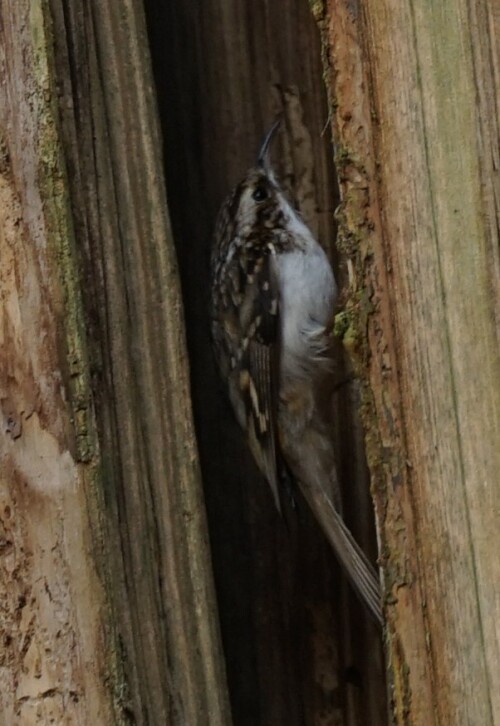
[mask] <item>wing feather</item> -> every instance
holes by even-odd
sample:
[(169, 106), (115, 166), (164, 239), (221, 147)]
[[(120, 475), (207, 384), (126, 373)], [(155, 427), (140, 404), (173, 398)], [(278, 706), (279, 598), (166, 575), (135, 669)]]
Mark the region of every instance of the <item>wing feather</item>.
[(239, 368), (240, 391), (246, 398), (247, 429), (250, 447), (259, 467), (270, 485), (278, 510), (281, 511), (280, 480), (278, 476), (276, 418), (278, 407), (279, 371), (279, 291), (272, 258), (268, 250), (260, 248), (260, 254), (242, 256), (240, 261), (241, 272), (246, 284), (240, 288), (243, 298), (240, 319), (243, 348)]

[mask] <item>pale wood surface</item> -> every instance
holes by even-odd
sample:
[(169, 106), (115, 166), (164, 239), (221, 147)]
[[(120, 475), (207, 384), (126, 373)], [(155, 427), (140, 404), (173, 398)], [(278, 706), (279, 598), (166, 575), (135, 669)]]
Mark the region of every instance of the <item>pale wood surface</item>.
[[(4, 725), (62, 723), (113, 723), (113, 689), (120, 681), (111, 652), (115, 646), (107, 618), (105, 590), (93, 556), (100, 548), (98, 525), (91, 537), (99, 502), (93, 486), (96, 451), (95, 429), (90, 406), (88, 370), (86, 366), (78, 294), (74, 284), (73, 231), (58, 136), (50, 63), (50, 34), (40, 2), (1, 4), (0, 47), (0, 316), (0, 643), (0, 722)], [(67, 405), (70, 394), (79, 402), (72, 413)]]
[[(498, 108), (499, 104), (499, 14), (494, 2), (366, 2), (362, 12), (356, 3), (331, 0), (324, 28), (332, 53), (332, 84), (338, 105), (334, 124), (344, 169), (342, 226), (347, 248), (351, 242), (353, 325), (362, 340), (367, 333), (371, 356), (358, 346), (357, 353), (372, 386), (365, 394), (365, 419), (386, 576), (389, 639), (397, 723), (493, 725), (500, 722), (500, 557), (500, 450), (499, 241), (500, 201)], [(369, 316), (359, 315), (362, 299), (369, 300)]]

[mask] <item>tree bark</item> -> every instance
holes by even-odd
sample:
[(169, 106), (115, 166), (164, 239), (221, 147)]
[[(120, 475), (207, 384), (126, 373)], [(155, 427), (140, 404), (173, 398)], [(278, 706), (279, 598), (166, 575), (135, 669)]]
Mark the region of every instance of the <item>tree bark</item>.
[(500, 724), (500, 694), (497, 684), (500, 664), (500, 486), (500, 315), (500, 173), (499, 168), (500, 18), (494, 2), (483, 0), (432, 3), (412, 2), (331, 0), (312, 4), (322, 30), (334, 118), (337, 166), (341, 183), (340, 247), (351, 263), (350, 299), (338, 326), (364, 379), (363, 412), (385, 578), (388, 657), (396, 722), (403, 724)]
[(193, 432), (181, 302), (161, 168), (161, 150), (142, 7), (133, 1), (122, 4), (24, 0), (0, 3), (2, 102), (0, 111), (1, 321), (0, 405), (2, 413), (0, 535), (2, 639), (0, 706), (2, 723), (118, 723), (221, 724), (230, 723), (218, 631), (196, 445)]

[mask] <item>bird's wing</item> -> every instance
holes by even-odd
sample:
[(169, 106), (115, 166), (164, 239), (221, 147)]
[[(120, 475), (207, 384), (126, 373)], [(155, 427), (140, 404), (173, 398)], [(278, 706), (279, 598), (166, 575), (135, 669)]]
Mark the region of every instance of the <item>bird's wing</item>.
[(258, 465), (271, 487), (277, 508), (281, 512), (280, 480), (278, 475), (276, 421), (278, 406), (279, 374), (279, 290), (270, 250), (262, 246), (241, 255), (238, 262), (240, 279), (239, 284), (241, 303), (239, 307), (239, 321), (241, 337), (241, 347), (237, 368), (240, 393), (245, 402), (246, 427), (251, 450)]

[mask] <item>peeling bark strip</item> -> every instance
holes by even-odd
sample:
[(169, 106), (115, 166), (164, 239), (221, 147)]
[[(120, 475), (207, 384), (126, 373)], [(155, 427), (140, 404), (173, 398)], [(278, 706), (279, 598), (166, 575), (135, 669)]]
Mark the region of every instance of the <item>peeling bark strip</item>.
[(345, 315), (338, 322), (359, 369), (367, 381), (362, 408), (381, 540), (381, 559), (385, 569), (388, 624), (387, 648), (392, 676), (393, 704), (397, 724), (500, 724), (500, 692), (496, 684), (500, 670), (500, 487), (500, 349), (499, 340), (500, 260), (499, 243), (500, 213), (499, 117), (500, 95), (500, 18), (494, 2), (443, 0), (439, 3), (381, 0), (332, 0), (312, 5), (323, 32), (325, 67), (331, 92), (337, 162), (343, 200), (339, 216), (341, 248), (351, 261), (351, 292)]
[(66, 3), (22, 0), (0, 3), (0, 76), (3, 82), (0, 112), (0, 423), (0, 572), (2, 577), (0, 699), (1, 723), (114, 723), (229, 724), (195, 442), (193, 433), (179, 290), (167, 212), (142, 10), (137, 4)]

